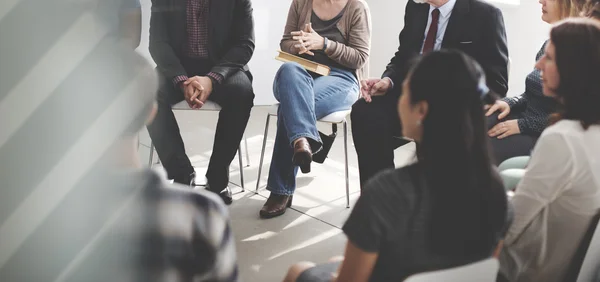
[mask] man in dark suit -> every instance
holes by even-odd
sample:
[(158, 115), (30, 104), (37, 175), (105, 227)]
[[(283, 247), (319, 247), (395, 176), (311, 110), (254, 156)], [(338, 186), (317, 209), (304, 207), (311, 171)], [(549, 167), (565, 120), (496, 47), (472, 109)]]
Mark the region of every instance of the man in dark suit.
[(393, 150), (406, 142), (399, 138), (402, 132), (397, 111), (397, 102), (401, 93), (402, 83), (409, 69), (411, 60), (422, 54), (443, 48), (461, 50), (478, 61), (486, 73), (488, 87), (500, 96), (506, 96), (508, 77), (508, 54), (503, 16), (499, 9), (481, 0), (416, 0), (408, 2), (405, 13), (405, 25), (399, 36), (400, 46), (380, 79), (370, 79), (361, 81), (361, 93), (363, 98), (353, 105), (351, 116), (353, 139), (358, 156), (361, 186), (369, 179), (381, 170), (394, 167)]
[(150, 52), (157, 65), (157, 70), (161, 78), (158, 94), (158, 110), (155, 120), (148, 128), (150, 135), (169, 178), (186, 185), (194, 185), (195, 172), (185, 152), (184, 145), (171, 106), (185, 99), (191, 108), (201, 108), (207, 100), (214, 101), (222, 107), (216, 129), (213, 151), (206, 176), (208, 181), (207, 189), (220, 195), (227, 204), (231, 204), (231, 193), (227, 186), (229, 181), (229, 166), (237, 151), (248, 121), (253, 103), (252, 77), (247, 66), (255, 48), (251, 0), (153, 0), (150, 24)]

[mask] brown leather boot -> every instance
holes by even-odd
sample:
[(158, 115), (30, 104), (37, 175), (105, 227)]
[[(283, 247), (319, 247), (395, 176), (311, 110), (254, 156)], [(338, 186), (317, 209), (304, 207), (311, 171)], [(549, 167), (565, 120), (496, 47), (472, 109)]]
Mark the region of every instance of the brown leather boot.
[(293, 164), (300, 167), (302, 173), (309, 173), (311, 169), (310, 167), (312, 160), (312, 151), (308, 142), (306, 138), (301, 138), (296, 142), (294, 144), (294, 154), (292, 160)]
[(291, 207), (293, 196), (283, 195), (279, 195), (271, 193), (265, 204), (263, 206), (259, 213), (260, 217), (266, 219), (276, 217), (284, 214), (287, 208)]

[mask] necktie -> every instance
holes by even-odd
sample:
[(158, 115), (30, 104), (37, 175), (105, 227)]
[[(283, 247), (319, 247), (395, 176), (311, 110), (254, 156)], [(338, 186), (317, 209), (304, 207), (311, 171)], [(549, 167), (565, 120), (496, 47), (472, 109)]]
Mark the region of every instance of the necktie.
[(434, 9), (431, 14), (432, 18), (430, 26), (427, 34), (422, 53), (425, 54), (432, 51), (434, 47), (437, 35), (439, 17), (440, 13), (439, 9)]

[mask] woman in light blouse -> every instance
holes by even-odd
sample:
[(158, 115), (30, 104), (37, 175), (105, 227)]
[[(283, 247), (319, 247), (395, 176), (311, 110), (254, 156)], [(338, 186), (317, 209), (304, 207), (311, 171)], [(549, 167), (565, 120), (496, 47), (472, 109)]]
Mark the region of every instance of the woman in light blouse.
[(274, 95), (279, 102), (277, 132), (269, 174), (267, 188), (270, 192), (270, 196), (259, 213), (261, 218), (270, 218), (282, 215), (291, 204), (296, 185), (296, 176), (299, 167), (303, 173), (309, 173), (313, 155), (320, 150), (323, 145), (316, 126), (316, 121), (336, 111), (349, 110), (358, 97), (360, 78), (367, 75), (371, 38), (371, 30), (369, 10), (365, 0), (294, 0), (291, 4), (283, 37), (280, 44), (281, 50), (330, 67), (332, 72), (327, 76), (321, 76), (306, 70), (299, 63), (284, 63), (275, 77), (273, 89)]
[(553, 124), (544, 131), (539, 139), (523, 178), (517, 187), (511, 202), (514, 208), (514, 220), (504, 241), (505, 246), (500, 256), (502, 275), (510, 281), (566, 281), (567, 270), (576, 251), (593, 218), (600, 211), (600, 110), (600, 81), (598, 77), (600, 70), (600, 21), (584, 18), (565, 20), (552, 28), (544, 56), (535, 65), (542, 73), (543, 93), (558, 100), (561, 106), (559, 113), (553, 117)]

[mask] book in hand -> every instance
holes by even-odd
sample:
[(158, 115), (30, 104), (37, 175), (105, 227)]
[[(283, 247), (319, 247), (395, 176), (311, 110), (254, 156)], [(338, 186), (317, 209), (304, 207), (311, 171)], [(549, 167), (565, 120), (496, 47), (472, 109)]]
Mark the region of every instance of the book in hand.
[(320, 75), (325, 76), (329, 75), (330, 69), (328, 66), (314, 62), (298, 56), (293, 55), (289, 53), (283, 51), (279, 51), (278, 55), (276, 58), (277, 60), (285, 62), (295, 62), (301, 65), (307, 70)]

